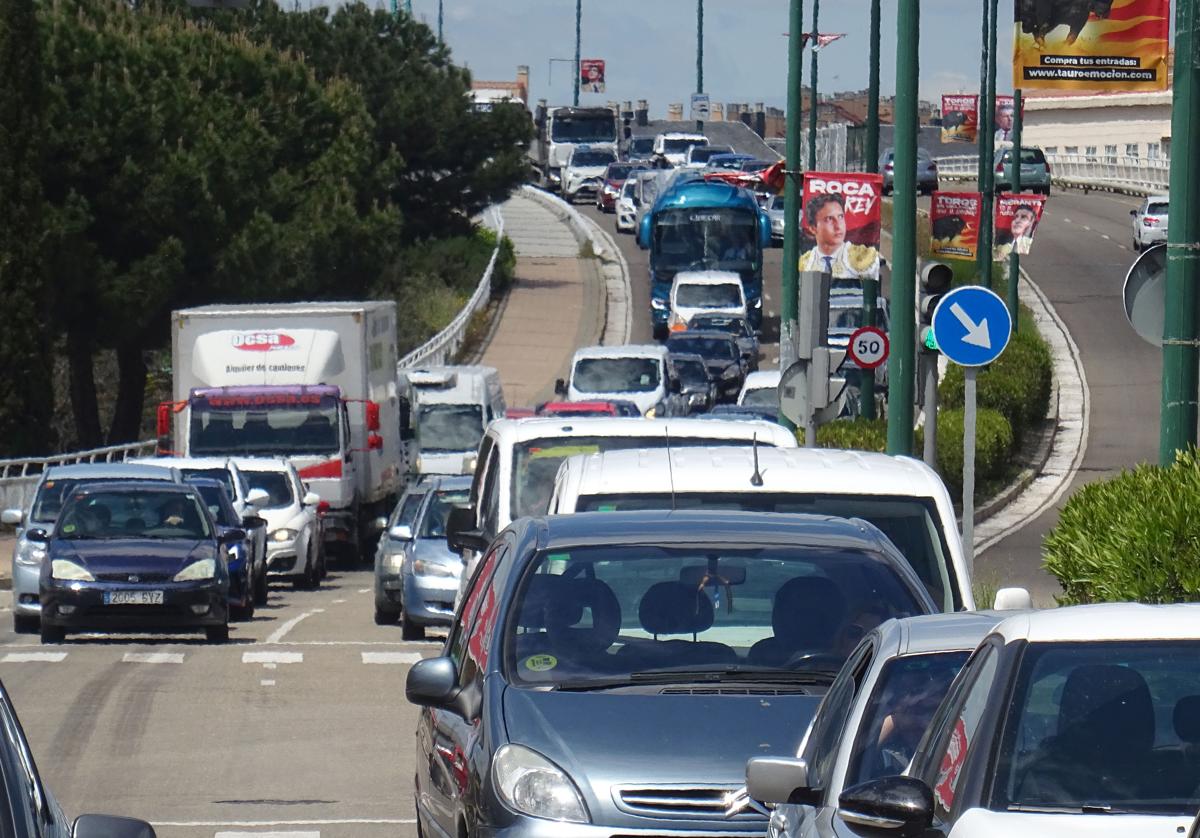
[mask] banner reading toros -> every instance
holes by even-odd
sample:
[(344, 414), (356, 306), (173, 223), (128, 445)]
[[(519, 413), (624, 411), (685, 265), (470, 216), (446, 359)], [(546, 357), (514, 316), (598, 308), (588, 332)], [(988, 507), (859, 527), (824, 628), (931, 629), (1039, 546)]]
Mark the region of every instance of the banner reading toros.
[(882, 176), (878, 174), (809, 172), (804, 175), (799, 271), (830, 271), (834, 278), (878, 278), (880, 261), (879, 252), (881, 218), (880, 213), (880, 197), (882, 193)]
[(978, 102), (979, 98), (977, 94), (944, 94), (942, 98), (941, 113), (942, 122), (941, 133), (941, 142), (975, 142), (977, 138), (978, 118)]
[(977, 192), (944, 192), (934, 191), (931, 201), (931, 254), (937, 257), (975, 260), (976, 259), (982, 212), (982, 195)]
[(1026, 89), (1053, 89), (1115, 91), (1166, 90), (1169, 40), (1170, 0), (1015, 0), (1014, 87)]
[(1046, 199), (1044, 195), (1023, 193), (1019, 194), (1003, 193), (997, 197), (995, 215), (995, 233), (993, 251), (993, 260), (998, 261), (1006, 260), (1009, 255), (1014, 252), (1020, 255), (1027, 255), (1030, 251), (1036, 229), (1042, 215)]

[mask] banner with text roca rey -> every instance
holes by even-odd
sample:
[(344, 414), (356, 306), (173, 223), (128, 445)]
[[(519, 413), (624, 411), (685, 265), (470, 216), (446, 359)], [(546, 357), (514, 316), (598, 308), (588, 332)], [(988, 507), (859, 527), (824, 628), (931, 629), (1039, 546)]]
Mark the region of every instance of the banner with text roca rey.
[(941, 112), (942, 125), (941, 130), (941, 139), (942, 143), (955, 142), (975, 142), (977, 137), (978, 119), (978, 94), (943, 94)]
[(1167, 86), (1168, 55), (1170, 27), (1170, 0), (1015, 0), (1014, 86), (1025, 89), (1059, 89), (1127, 92), (1165, 90)]
[(799, 271), (831, 272), (834, 278), (879, 278), (880, 250), (882, 176), (878, 174), (807, 172), (804, 176)]
[(994, 261), (1004, 261), (1013, 252), (1026, 256), (1030, 251), (1036, 230), (1042, 216), (1046, 200), (1045, 196), (1038, 194), (1025, 194), (1003, 193), (996, 198), (993, 256)]
[(948, 192), (934, 191), (931, 200), (931, 255), (938, 257), (975, 260), (976, 259), (982, 213), (982, 195), (977, 192)]

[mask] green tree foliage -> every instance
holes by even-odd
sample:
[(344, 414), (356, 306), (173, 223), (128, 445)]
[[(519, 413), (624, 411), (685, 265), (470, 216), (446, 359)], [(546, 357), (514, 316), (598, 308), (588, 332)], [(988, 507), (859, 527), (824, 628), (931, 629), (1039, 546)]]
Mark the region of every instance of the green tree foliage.
[(42, 81), (37, 19), (33, 0), (0, 0), (0, 296), (4, 317), (0, 329), (0, 354), (6, 369), (0, 377), (0, 456), (48, 452), (52, 444), (50, 421), (53, 403), (50, 382), (51, 357), (45, 320), (48, 294), (40, 268), (42, 143)]

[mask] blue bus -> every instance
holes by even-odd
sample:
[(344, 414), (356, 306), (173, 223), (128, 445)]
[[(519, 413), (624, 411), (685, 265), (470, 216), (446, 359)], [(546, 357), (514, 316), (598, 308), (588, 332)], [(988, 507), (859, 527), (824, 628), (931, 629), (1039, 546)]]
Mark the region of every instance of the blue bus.
[(651, 209), (641, 220), (638, 232), (638, 246), (650, 250), (651, 316), (656, 337), (665, 337), (670, 311), (670, 292), (675, 275), (682, 271), (730, 271), (738, 273), (742, 279), (751, 327), (760, 330), (762, 319), (763, 255), (771, 240), (770, 217), (761, 210), (751, 191), (720, 181), (705, 181), (702, 175), (681, 171), (674, 174), (660, 193)]

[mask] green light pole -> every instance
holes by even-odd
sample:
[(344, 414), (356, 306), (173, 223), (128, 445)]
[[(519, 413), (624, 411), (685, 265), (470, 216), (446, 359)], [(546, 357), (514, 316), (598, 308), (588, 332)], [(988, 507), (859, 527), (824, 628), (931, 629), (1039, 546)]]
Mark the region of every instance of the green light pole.
[[(786, 370), (796, 359), (795, 335), (798, 316), (798, 271), (800, 210), (802, 181), (800, 160), (801, 156), (803, 57), (803, 0), (790, 0), (789, 17), (786, 153), (785, 212), (780, 337), (780, 370)], [(788, 427), (793, 425), (781, 412), (779, 416), (780, 423)]]
[[(1014, 159), (1012, 179), (1012, 191), (1018, 194), (1021, 190), (1021, 169), (1019, 161), (1023, 126), (1023, 98), (1021, 89), (1014, 89), (1014, 107), (1012, 137), (1014, 152)], [(1010, 256), (1010, 269), (1007, 293), (1007, 305), (1010, 315), (1014, 332), (1019, 331), (1019, 301), (1020, 257), (1014, 246)]]
[(990, 7), (988, 16), (987, 69), (986, 84), (981, 96), (979, 123), (981, 156), (980, 168), (983, 178), (979, 186), (983, 197), (980, 235), (979, 240), (979, 266), (981, 270), (981, 282), (989, 289), (993, 283), (992, 274), (993, 258), (992, 249), (994, 234), (993, 214), (995, 201), (993, 161), (994, 150), (996, 77), (997, 67), (997, 32), (998, 0), (988, 0)]
[(1200, 301), (1197, 286), (1200, 281), (1200, 74), (1200, 0), (1176, 0), (1175, 55), (1172, 120), (1172, 143), (1170, 167), (1170, 202), (1168, 230), (1166, 292), (1160, 436), (1160, 464), (1173, 464), (1177, 452), (1197, 444), (1198, 394), (1200, 370), (1200, 348), (1197, 344), (1197, 306)]
[[(990, 31), (989, 4), (990, 0), (981, 0), (982, 10), (981, 57), (979, 91), (977, 102), (977, 146), (978, 152), (977, 175), (977, 188), (982, 192), (986, 176), (986, 141), (983, 121), (984, 101), (986, 95), (988, 72), (988, 47)], [(982, 273), (982, 260), (979, 264)]]
[[(704, 5), (703, 0), (697, 0), (697, 47), (696, 70), (696, 93), (704, 94), (703, 61), (703, 25)], [(702, 119), (697, 119), (696, 125), (697, 131), (702, 133), (704, 129), (704, 123)]]
[(443, 10), (443, 0), (439, 0), (438, 5), (438, 15), (437, 26), (438, 40), (439, 44), (444, 44), (443, 33), (443, 21), (444, 17)]
[(897, 314), (890, 321), (890, 345), (887, 452), (894, 455), (911, 455), (913, 447), (913, 422), (916, 344), (915, 339), (915, 296), (917, 265), (916, 236), (916, 164), (917, 160), (920, 0), (897, 0), (897, 64), (894, 106), (894, 184), (893, 209), (894, 227), (890, 309)]
[(573, 105), (578, 108), (580, 99), (580, 77), (581, 55), (581, 24), (582, 0), (576, 0), (575, 52), (574, 82), (573, 91)]
[(813, 45), (811, 52), (811, 92), (809, 122), (808, 149), (808, 169), (814, 171), (817, 167), (816, 157), (817, 134), (819, 103), (818, 90), (818, 60), (819, 14), (820, 0), (813, 0), (813, 17), (811, 41)]
[[(865, 154), (865, 171), (873, 173), (878, 173), (879, 147), (879, 92), (880, 76), (881, 0), (871, 0), (869, 79), (867, 110), (867, 130)], [(865, 402), (860, 395), (861, 414), (865, 419), (874, 420), (877, 414), (875, 399), (875, 369), (863, 369), (861, 373), (860, 394), (866, 394)], [(876, 325), (876, 299), (878, 295), (878, 279), (864, 279), (863, 321), (864, 325)]]

